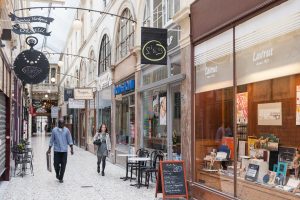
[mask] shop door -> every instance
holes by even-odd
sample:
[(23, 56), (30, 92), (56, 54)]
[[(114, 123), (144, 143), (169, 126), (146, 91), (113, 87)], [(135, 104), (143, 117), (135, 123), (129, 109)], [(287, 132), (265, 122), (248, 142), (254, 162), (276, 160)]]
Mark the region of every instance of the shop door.
[(81, 110), (80, 113), (80, 121), (79, 126), (80, 142), (80, 146), (83, 148), (87, 147), (86, 146), (86, 125), (85, 121), (86, 119), (85, 114), (85, 110)]
[(5, 97), (1, 92), (0, 97), (0, 176), (2, 175), (5, 170), (6, 152), (6, 138), (5, 140), (6, 134), (6, 99)]
[(171, 102), (170, 100), (171, 108), (171, 117), (170, 115), (171, 121), (171, 137), (168, 139), (172, 140), (170, 142), (172, 145), (172, 150), (171, 148), (172, 155), (171, 159), (176, 160), (181, 160), (181, 98), (180, 85), (178, 84), (176, 85), (172, 85), (171, 88), (171, 96), (170, 94)]

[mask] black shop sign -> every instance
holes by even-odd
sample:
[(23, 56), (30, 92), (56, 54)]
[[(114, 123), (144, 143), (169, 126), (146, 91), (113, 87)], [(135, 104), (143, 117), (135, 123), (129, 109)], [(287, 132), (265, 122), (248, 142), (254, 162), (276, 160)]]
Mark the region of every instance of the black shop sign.
[(141, 32), (141, 64), (152, 64), (163, 65), (167, 65), (167, 48), (168, 50), (167, 40), (168, 34), (167, 29), (151, 28), (146, 27), (142, 27)]

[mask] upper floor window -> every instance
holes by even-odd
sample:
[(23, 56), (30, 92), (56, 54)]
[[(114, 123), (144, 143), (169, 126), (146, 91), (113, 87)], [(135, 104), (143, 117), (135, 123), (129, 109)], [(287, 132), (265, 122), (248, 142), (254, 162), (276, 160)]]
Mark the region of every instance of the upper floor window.
[(107, 34), (105, 34), (102, 39), (100, 47), (99, 62), (98, 71), (98, 75), (99, 75), (103, 72), (104, 72), (110, 67), (111, 61), (111, 57), (110, 42), (108, 37)]
[(153, 0), (153, 26), (157, 28), (161, 28), (163, 25), (163, 1), (161, 0)]
[(133, 23), (129, 20), (133, 18), (129, 10), (130, 9), (125, 9), (122, 13), (119, 25), (119, 29), (118, 34), (119, 34), (117, 44), (117, 60), (119, 60), (123, 58), (130, 53), (129, 52), (129, 51), (132, 46), (133, 48), (134, 42), (134, 28)]
[(147, 0), (146, 3), (144, 11), (143, 24), (144, 27), (149, 27), (151, 22), (150, 9), (150, 0)]
[(161, 28), (169, 22), (172, 18), (180, 9), (180, 0), (153, 0), (153, 26), (159, 28)]

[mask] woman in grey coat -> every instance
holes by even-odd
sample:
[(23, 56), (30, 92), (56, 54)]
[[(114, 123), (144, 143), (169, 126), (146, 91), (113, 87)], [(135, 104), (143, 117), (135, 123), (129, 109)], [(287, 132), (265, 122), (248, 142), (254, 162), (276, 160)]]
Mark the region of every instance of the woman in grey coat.
[(95, 135), (93, 139), (94, 143), (94, 145), (96, 145), (98, 146), (97, 155), (97, 172), (100, 173), (100, 166), (102, 160), (102, 176), (106, 175), (105, 174), (104, 172), (106, 163), (106, 158), (109, 154), (111, 149), (110, 135), (109, 137), (107, 126), (104, 124), (102, 124), (99, 129), (97, 133)]

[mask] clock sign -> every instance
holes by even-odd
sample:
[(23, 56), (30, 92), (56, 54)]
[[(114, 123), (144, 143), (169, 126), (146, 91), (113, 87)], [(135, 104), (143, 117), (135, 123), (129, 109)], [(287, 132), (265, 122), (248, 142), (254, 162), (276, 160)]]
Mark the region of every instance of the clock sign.
[(142, 27), (141, 44), (142, 49), (141, 50), (141, 64), (149, 64), (166, 65), (167, 63), (167, 29), (150, 28), (146, 27)]
[(43, 81), (48, 77), (49, 71), (49, 62), (45, 55), (41, 52), (33, 49), (33, 46), (37, 44), (37, 38), (31, 36), (26, 39), (26, 42), (31, 48), (20, 53), (17, 57), (14, 62), (14, 69), (15, 73), (20, 80), (24, 83), (31, 84), (37, 84)]

